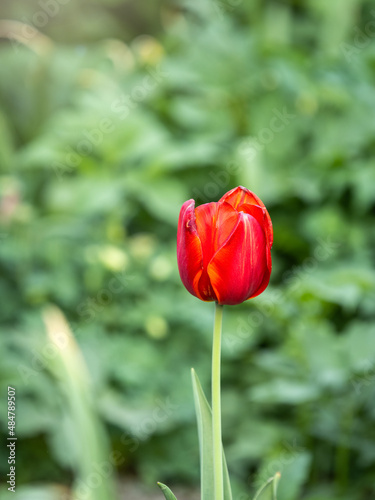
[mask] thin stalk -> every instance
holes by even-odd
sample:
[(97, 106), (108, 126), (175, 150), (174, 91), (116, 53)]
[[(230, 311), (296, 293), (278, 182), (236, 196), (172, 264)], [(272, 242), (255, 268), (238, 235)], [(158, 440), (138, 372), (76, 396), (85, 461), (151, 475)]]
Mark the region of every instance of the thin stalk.
[(213, 440), (213, 455), (214, 477), (214, 496), (215, 500), (223, 500), (223, 461), (221, 427), (221, 389), (220, 385), (221, 349), (222, 319), (223, 313), (223, 307), (216, 302), (213, 340), (212, 363), (212, 418)]

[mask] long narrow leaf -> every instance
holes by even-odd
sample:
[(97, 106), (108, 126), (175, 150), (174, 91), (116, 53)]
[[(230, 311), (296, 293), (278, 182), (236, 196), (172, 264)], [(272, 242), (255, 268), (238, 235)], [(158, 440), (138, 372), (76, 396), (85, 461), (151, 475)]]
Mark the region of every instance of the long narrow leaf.
[(281, 476), (279, 472), (277, 472), (274, 477), (269, 478), (265, 484), (261, 486), (261, 487), (257, 492), (253, 500), (277, 500), (277, 489), (279, 481)]
[(164, 495), (166, 500), (177, 500), (175, 496), (172, 492), (167, 486), (162, 483), (158, 482), (158, 485), (162, 491)]
[[(212, 500), (214, 493), (213, 447), (212, 428), (212, 412), (209, 404), (205, 396), (196, 372), (192, 368), (192, 377), (195, 406), (197, 418), (199, 439), (200, 451), (201, 477), (201, 500)], [(228, 471), (223, 450), (223, 468), (224, 490), (224, 500), (232, 500), (232, 495)]]

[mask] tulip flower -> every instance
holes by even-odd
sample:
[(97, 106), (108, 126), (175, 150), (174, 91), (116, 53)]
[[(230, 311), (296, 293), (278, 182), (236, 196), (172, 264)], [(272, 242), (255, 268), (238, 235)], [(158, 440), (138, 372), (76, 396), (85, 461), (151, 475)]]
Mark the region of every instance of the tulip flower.
[[(187, 290), (193, 295), (204, 301), (215, 301), (215, 311), (212, 352), (211, 408), (204, 394), (197, 375), (192, 371), (193, 390), (198, 423), (200, 447), (202, 500), (232, 500), (231, 487), (222, 444), (221, 427), (221, 414), (220, 365), (223, 306), (239, 304), (262, 293), (268, 285), (272, 266), (271, 257), (271, 249), (273, 241), (273, 232), (271, 219), (263, 203), (254, 193), (241, 186), (228, 192), (217, 202), (209, 203), (196, 207), (193, 199), (186, 201), (181, 208), (178, 225), (177, 238), (177, 260), (181, 279)], [(254, 500), (272, 483), (273, 498), (276, 498), (276, 488), (281, 475), (277, 473), (256, 493)], [(177, 500), (170, 489), (162, 483), (158, 483), (164, 494), (166, 500)]]
[(268, 285), (272, 266), (271, 255), (273, 232), (271, 219), (262, 201), (252, 192), (241, 186), (228, 192), (217, 202), (208, 203), (195, 208), (195, 203), (192, 199), (185, 202), (181, 209), (178, 226), (177, 247), (177, 258), (181, 280), (189, 292), (203, 301), (215, 301), (221, 305), (232, 305), (241, 303), (262, 293)]

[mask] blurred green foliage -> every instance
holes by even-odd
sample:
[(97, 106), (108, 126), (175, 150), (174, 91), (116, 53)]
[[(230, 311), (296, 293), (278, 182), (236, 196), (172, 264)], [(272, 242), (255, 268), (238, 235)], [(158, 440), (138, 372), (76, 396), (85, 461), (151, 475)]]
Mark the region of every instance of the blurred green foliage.
[[(67, 394), (52, 370), (57, 354), (48, 342), (40, 313), (47, 303), (57, 304), (67, 317), (89, 369), (96, 406), (120, 459), (116, 465), (120, 474), (136, 473), (144, 483), (199, 482), (198, 448), (189, 369), (194, 366), (208, 392), (213, 307), (190, 296), (180, 283), (175, 258), (176, 225), (181, 204), (191, 196), (201, 203), (214, 200), (239, 183), (256, 192), (267, 205), (274, 224), (273, 272), (268, 290), (255, 300), (225, 310), (223, 350), (223, 433), (228, 463), (238, 500), (244, 500), (277, 471), (282, 472), (279, 500), (367, 500), (375, 495), (375, 273), (374, 269), (375, 125), (375, 14), (371, 1), (236, 0), (181, 2), (103, 0), (74, 2), (42, 1), (2, 1), (0, 57), (0, 266), (1, 272), (0, 401), (1, 429), (5, 434), (5, 387), (9, 384), (17, 388), (18, 485), (33, 483), (70, 485), (80, 460), (79, 447), (73, 439), (75, 423), (67, 409)], [(6, 451), (0, 447), (1, 474), (7, 473)], [(9, 19), (35, 26), (39, 32)]]

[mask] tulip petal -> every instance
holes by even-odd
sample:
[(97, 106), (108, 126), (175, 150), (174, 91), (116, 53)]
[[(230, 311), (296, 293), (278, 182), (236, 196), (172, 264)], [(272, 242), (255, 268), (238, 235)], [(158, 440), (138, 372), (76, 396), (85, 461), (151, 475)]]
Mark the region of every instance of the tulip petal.
[[(270, 243), (267, 222), (267, 213), (266, 209), (258, 205), (241, 204), (238, 209), (253, 216), (262, 226), (265, 230), (267, 241), (266, 255), (267, 263), (267, 272), (266, 272), (262, 283), (260, 287), (256, 293), (248, 298), (252, 298), (263, 292), (268, 285), (272, 268), (271, 250), (272, 243)], [(271, 229), (272, 231), (272, 224)]]
[(207, 272), (207, 266), (214, 253), (214, 245), (216, 229), (217, 211), (217, 203), (215, 202), (199, 205), (195, 210), (196, 223), (197, 227), (197, 232), (202, 246), (203, 260), (203, 270), (200, 277), (198, 285), (199, 292), (203, 300), (212, 301), (217, 300), (209, 279)]
[(256, 205), (264, 209), (266, 218), (265, 223), (265, 230), (269, 241), (270, 247), (272, 247), (273, 241), (273, 233), (272, 222), (267, 210), (265, 206), (259, 197), (245, 187), (239, 186), (226, 193), (219, 201), (222, 202), (226, 202), (232, 205), (236, 210), (241, 211), (243, 205)]
[(258, 294), (260, 287), (264, 285), (268, 270), (266, 254), (268, 247), (265, 234), (261, 225), (252, 215), (242, 212), (238, 213), (238, 223), (228, 238), (215, 254), (208, 265), (208, 274), (219, 303), (232, 305), (240, 303)]
[(195, 218), (198, 235), (202, 245), (203, 255), (203, 265), (205, 269), (216, 252), (230, 235), (233, 231), (238, 221), (238, 213), (229, 203), (223, 203), (213, 202), (198, 206), (195, 210)]
[(226, 203), (217, 203), (213, 202), (208, 204), (200, 205), (195, 209), (196, 223), (198, 235), (202, 245), (203, 257), (203, 270), (202, 275), (199, 281), (199, 290), (201, 295), (207, 300), (218, 300), (212, 287), (209, 276), (207, 271), (208, 265), (216, 252), (228, 238), (233, 231), (237, 224), (239, 215), (237, 211), (234, 210), (232, 206)]
[(261, 294), (267, 287), (269, 283), (272, 267), (271, 252), (269, 247), (267, 246), (266, 252), (267, 262), (267, 268), (266, 268), (263, 280), (260, 286), (247, 300), (255, 297)]
[(195, 201), (192, 199), (185, 202), (181, 208), (178, 225), (177, 238), (177, 258), (179, 271), (182, 282), (188, 291), (193, 295), (203, 300), (205, 300), (201, 295), (198, 288), (198, 283), (202, 274), (203, 268), (203, 257), (202, 246), (198, 235), (195, 218)]
[(266, 209), (267, 208), (257, 205), (243, 204), (238, 206), (238, 210), (246, 213), (251, 215), (260, 223), (264, 230), (267, 238), (267, 243), (270, 248), (272, 247), (273, 233), (272, 224), (270, 221), (269, 215)]

